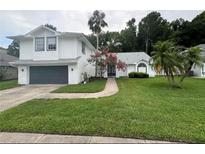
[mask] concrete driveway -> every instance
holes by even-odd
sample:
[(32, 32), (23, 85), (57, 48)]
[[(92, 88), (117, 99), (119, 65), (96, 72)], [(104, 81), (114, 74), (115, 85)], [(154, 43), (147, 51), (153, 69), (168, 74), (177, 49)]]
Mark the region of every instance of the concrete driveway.
[(0, 112), (16, 106), (27, 101), (35, 98), (39, 98), (39, 96), (47, 94), (52, 91), (64, 85), (29, 85), (27, 86), (23, 86), (15, 88), (5, 90), (1, 91), (0, 92)]

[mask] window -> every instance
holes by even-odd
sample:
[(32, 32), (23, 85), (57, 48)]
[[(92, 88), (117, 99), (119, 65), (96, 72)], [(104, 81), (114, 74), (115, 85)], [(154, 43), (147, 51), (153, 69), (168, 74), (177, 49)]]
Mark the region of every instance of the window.
[(138, 67), (146, 67), (146, 64), (142, 63), (138, 64)]
[(85, 54), (85, 44), (86, 43), (82, 42), (82, 53)]
[(47, 51), (55, 51), (56, 49), (56, 37), (47, 37)]
[(45, 50), (45, 46), (44, 37), (37, 37), (39, 38), (35, 38), (35, 51), (44, 51)]
[(137, 71), (140, 72), (147, 73), (147, 67), (145, 63), (139, 63), (137, 67)]

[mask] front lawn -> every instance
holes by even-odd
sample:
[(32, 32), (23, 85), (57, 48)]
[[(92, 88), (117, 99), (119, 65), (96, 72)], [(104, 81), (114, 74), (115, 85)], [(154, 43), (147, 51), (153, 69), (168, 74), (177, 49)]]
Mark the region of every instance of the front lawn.
[(17, 80), (11, 80), (7, 81), (0, 81), (0, 90), (3, 90), (16, 87), (18, 86), (18, 84)]
[(99, 92), (103, 90), (104, 90), (106, 81), (106, 79), (97, 79), (95, 80), (94, 80), (85, 84), (80, 83), (82, 84), (73, 85), (69, 85), (62, 87), (59, 88), (59, 89), (52, 91), (55, 93), (90, 93)]
[(129, 79), (123, 78), (117, 80), (120, 90), (117, 94), (110, 97), (95, 99), (76, 99), (72, 100), (60, 99), (49, 100), (37, 99), (30, 101), (12, 109), (0, 113), (0, 131), (48, 133), (65, 134), (91, 135), (110, 136), (150, 139), (173, 141), (178, 141), (192, 143), (205, 143), (205, 80), (189, 78), (185, 80), (183, 89), (169, 89), (166, 79), (159, 77), (161, 78), (137, 79)]

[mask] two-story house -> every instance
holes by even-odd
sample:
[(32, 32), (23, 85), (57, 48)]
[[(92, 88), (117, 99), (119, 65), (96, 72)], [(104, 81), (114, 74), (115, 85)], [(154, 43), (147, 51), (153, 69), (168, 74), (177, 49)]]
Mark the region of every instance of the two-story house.
[(95, 67), (86, 60), (95, 52), (95, 49), (82, 33), (62, 32), (56, 31), (47, 27), (42, 25), (24, 35), (12, 36), (7, 37), (19, 42), (20, 46), (20, 56), (18, 61), (11, 63), (18, 68), (18, 83), (21, 84), (77, 84), (83, 81), (83, 73), (87, 73), (88, 76), (95, 76)]

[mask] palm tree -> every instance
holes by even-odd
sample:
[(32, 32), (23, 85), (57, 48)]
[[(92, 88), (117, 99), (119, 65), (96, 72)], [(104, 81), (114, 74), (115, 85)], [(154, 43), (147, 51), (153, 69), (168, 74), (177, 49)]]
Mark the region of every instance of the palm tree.
[(93, 16), (90, 17), (88, 22), (89, 28), (96, 36), (97, 42), (97, 51), (99, 48), (99, 36), (102, 31), (102, 28), (108, 26), (108, 24), (106, 23), (104, 19), (105, 17), (105, 13), (101, 12), (97, 10), (93, 12)]
[(190, 71), (191, 71), (192, 66), (201, 65), (201, 61), (202, 61), (200, 54), (201, 50), (199, 47), (192, 47), (190, 48), (189, 48), (183, 52), (182, 51), (183, 61), (183, 68), (182, 77), (180, 81), (180, 83), (181, 81), (182, 83), (185, 78), (186, 77), (188, 76)]
[(180, 52), (178, 51), (179, 49), (175, 47), (174, 43), (167, 41), (165, 41), (163, 42), (160, 41), (156, 43), (154, 47), (155, 50), (151, 53), (152, 57), (151, 59), (152, 63), (152, 65), (154, 68), (156, 70), (160, 72), (164, 71), (165, 74), (169, 82), (169, 84), (173, 86), (177, 86), (175, 80), (175, 75), (179, 69), (177, 68), (181, 68), (179, 61), (180, 56), (179, 54)]

